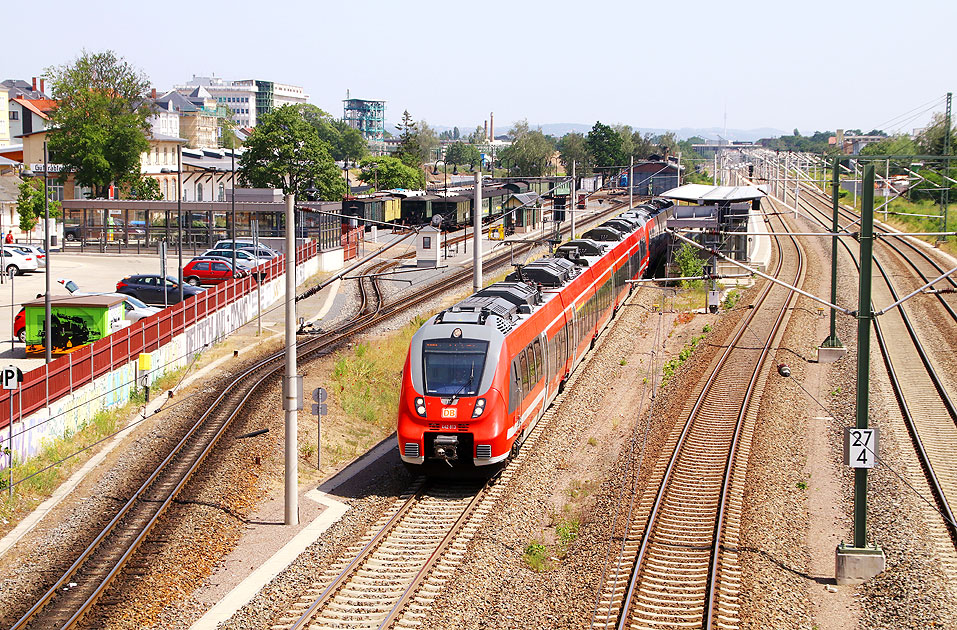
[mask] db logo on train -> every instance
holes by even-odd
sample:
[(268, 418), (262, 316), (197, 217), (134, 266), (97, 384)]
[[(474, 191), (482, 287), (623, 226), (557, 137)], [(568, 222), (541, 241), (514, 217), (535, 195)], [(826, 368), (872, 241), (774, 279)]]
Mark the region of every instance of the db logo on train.
[(442, 408), (442, 418), (457, 418), (457, 408), (453, 407)]

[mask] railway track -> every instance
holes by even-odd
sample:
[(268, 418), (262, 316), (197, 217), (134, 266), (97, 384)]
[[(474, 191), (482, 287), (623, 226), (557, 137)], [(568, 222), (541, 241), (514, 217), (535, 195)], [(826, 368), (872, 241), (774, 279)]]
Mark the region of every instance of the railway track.
[[(11, 630), (65, 629), (75, 626), (107, 591), (165, 512), (209, 455), (248, 401), (270, 386), (284, 369), (285, 352), (281, 350), (247, 367), (231, 382), (156, 468), (142, 483), (111, 520), (93, 539), (66, 571), (53, 581), (52, 586), (16, 621)], [(299, 339), (296, 350), (302, 363), (320, 355), (403, 310), (413, 308), (471, 277), (471, 270), (466, 268), (447, 277), (394, 304), (384, 305), (378, 287), (374, 282), (371, 295), (360, 282), (361, 305), (353, 319), (334, 331)], [(504, 264), (510, 259), (510, 252), (501, 252), (485, 261), (488, 269)], [(586, 219), (592, 223), (620, 210), (622, 203)], [(396, 263), (385, 262), (373, 264), (379, 271)], [(533, 245), (524, 245), (519, 250), (531, 250)]]
[[(614, 562), (608, 567), (591, 628), (615, 628), (736, 627), (739, 622), (738, 592), (740, 587), (738, 548), (743, 491), (752, 434), (760, 396), (768, 373), (766, 361), (782, 331), (794, 293), (769, 282), (760, 294), (754, 307), (739, 325), (725, 351), (715, 359), (708, 378), (686, 411), (687, 420), (673, 431), (665, 450), (672, 455), (660, 459), (645, 486), (647, 490), (632, 498), (632, 516)], [(803, 255), (793, 236), (786, 247), (779, 241), (775, 276), (799, 286), (804, 273)]]
[[(952, 463), (952, 455), (957, 449), (957, 406), (952, 395), (952, 386), (947, 380), (950, 371), (941, 367), (922, 340), (927, 333), (916, 324), (911, 304), (906, 302), (875, 319), (875, 332), (902, 415), (927, 480), (944, 519), (945, 535), (935, 535), (938, 546), (953, 549), (957, 544), (954, 510), (957, 506), (957, 470)], [(905, 237), (894, 237), (894, 242), (884, 238), (876, 239), (874, 265), (878, 273), (872, 280), (872, 305), (889, 305), (946, 271), (939, 264)], [(933, 321), (948, 331), (935, 345), (942, 345), (951, 351), (953, 333), (957, 327), (957, 315), (946, 296), (939, 293), (924, 301), (924, 307), (932, 310)], [(799, 199), (800, 205), (826, 229), (830, 229), (833, 210), (823, 192)], [(908, 278), (889, 267), (895, 263), (909, 267), (912, 275), (907, 287), (898, 286)], [(950, 573), (957, 576), (957, 558), (949, 554), (941, 557)], [(859, 271), (859, 255), (843, 240), (839, 240)], [(849, 225), (858, 220), (858, 215), (842, 209), (840, 214)], [(952, 287), (957, 285), (949, 278), (945, 281)]]
[(360, 540), (347, 549), (341, 557), (287, 609), (278, 614), (270, 626), (270, 630), (322, 630), (336, 628), (377, 629), (395, 628), (407, 630), (422, 628), (428, 617), (429, 607), (465, 556), (468, 545), (486, 517), (496, 509), (511, 486), (511, 480), (520, 470), (531, 449), (546, 429), (568, 395), (573, 395), (575, 383), (587, 372), (587, 366), (603, 345), (606, 335), (602, 334), (596, 342), (595, 352), (590, 352), (570, 377), (563, 392), (559, 394), (529, 435), (512, 461), (489, 483), (475, 486), (468, 496), (468, 486), (462, 484), (427, 487), (424, 478), (417, 478), (410, 487)]

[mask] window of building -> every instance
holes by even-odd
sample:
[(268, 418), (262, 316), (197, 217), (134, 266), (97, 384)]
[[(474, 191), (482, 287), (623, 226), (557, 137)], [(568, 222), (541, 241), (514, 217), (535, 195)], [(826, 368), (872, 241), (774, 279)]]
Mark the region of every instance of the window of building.
[(64, 185), (61, 183), (57, 183), (57, 180), (50, 180), (48, 184), (49, 197), (51, 201), (64, 201)]
[(14, 110), (10, 110), (9, 113), (9, 120), (19, 120), (19, 112)]
[(169, 164), (169, 160), (168, 149), (167, 147), (164, 147), (163, 156), (164, 154), (163, 160), (163, 164)]
[(169, 182), (166, 180), (164, 180), (163, 185), (163, 199), (165, 200), (169, 200)]
[(197, 183), (196, 190), (196, 200), (199, 201), (203, 201), (203, 187), (202, 183)]
[(225, 201), (225, 185), (221, 183), (219, 185), (218, 197), (218, 201), (222, 202)]

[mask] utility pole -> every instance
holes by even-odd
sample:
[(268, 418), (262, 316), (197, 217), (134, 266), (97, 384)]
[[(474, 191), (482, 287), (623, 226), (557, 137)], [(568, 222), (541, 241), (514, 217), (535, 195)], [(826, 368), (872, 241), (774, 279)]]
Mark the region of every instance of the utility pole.
[[(863, 180), (860, 243), (860, 274), (858, 311), (856, 413), (856, 429), (846, 432), (845, 440), (849, 441), (855, 432), (860, 437), (868, 432), (869, 378), (870, 342), (871, 322), (874, 316), (871, 306), (873, 223), (874, 164), (867, 164), (863, 170)], [(856, 584), (876, 575), (884, 569), (885, 561), (884, 553), (880, 547), (867, 545), (866, 519), (867, 467), (854, 467), (854, 547), (848, 547), (842, 542), (836, 550), (836, 577), (839, 584)], [(876, 461), (877, 445), (876, 434), (873, 441), (864, 445), (870, 450), (870, 462)], [(845, 453), (849, 444), (845, 443)]]
[[(831, 284), (830, 300), (832, 304), (837, 304), (837, 272), (838, 268), (837, 253), (838, 244), (839, 196), (840, 158), (834, 158), (833, 165), (832, 198), (833, 221), (832, 219)], [(830, 333), (828, 338), (821, 345), (826, 348), (844, 348), (836, 332), (836, 311), (832, 308), (830, 312)]]
[(284, 512), (286, 525), (295, 525), (299, 524), (298, 503), (297, 416), (301, 403), (301, 380), (297, 375), (296, 332), (296, 305), (295, 296), (296, 284), (295, 273), (296, 269), (295, 202), (295, 194), (286, 193), (286, 202), (285, 291), (285, 343), (286, 363), (283, 407), (285, 412), (285, 443), (284, 454), (285, 476), (285, 508)]
[(632, 178), (634, 170), (634, 157), (633, 154), (630, 158), (630, 164), (628, 177), (629, 189), (629, 210), (633, 209), (633, 195)]
[[(183, 289), (183, 279), (182, 274), (183, 268), (182, 251), (183, 229), (182, 202), (183, 189), (182, 184), (182, 144), (177, 144), (177, 164), (178, 168), (177, 183), (178, 188), (177, 197), (177, 213), (178, 235), (178, 243), (177, 247), (178, 253), (178, 289), (179, 301), (180, 303), (184, 300)], [(162, 281), (165, 289), (166, 278), (164, 277)]]
[(473, 291), (477, 292), (482, 289), (482, 261), (481, 230), (483, 205), (482, 192), (482, 173), (481, 168), (475, 173), (473, 225)]
[[(577, 203), (575, 198), (576, 190), (575, 192), (576, 172), (576, 161), (573, 159), (572, 168), (572, 175), (570, 184), (571, 202), (569, 209), (571, 220), (571, 238), (572, 240), (576, 238), (575, 233), (575, 216), (577, 209)], [(631, 186), (631, 174), (629, 174), (629, 186)]]
[[(941, 232), (947, 232), (947, 220), (949, 200), (949, 191), (950, 185), (946, 178), (950, 176), (950, 160), (949, 160), (951, 140), (951, 109), (952, 93), (948, 92), (946, 96), (945, 123), (945, 129), (943, 153), (945, 157), (944, 168), (942, 182), (942, 203), (943, 209), (942, 213), (944, 223)], [(942, 234), (941, 239), (947, 241), (947, 236)]]
[[(44, 207), (44, 250), (46, 255), (45, 268), (45, 344), (45, 363), (49, 364), (52, 360), (52, 319), (51, 296), (51, 261), (49, 220), (48, 157), (48, 142), (44, 140), (43, 148), (44, 154), (44, 178), (43, 185)], [(10, 430), (12, 431), (13, 417), (11, 413), (10, 420)], [(11, 467), (12, 465), (12, 452), (11, 454)]]

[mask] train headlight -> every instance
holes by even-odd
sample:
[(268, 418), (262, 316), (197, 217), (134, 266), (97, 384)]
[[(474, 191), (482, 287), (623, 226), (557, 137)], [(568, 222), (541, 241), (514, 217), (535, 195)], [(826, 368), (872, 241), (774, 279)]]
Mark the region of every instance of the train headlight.
[(414, 400), (415, 409), (418, 414), (419, 415), (424, 418), (426, 417), (426, 410), (424, 398), (420, 397), (416, 397)]
[(486, 401), (484, 398), (478, 398), (476, 401), (475, 406), (473, 410), (472, 417), (476, 418), (481, 416), (485, 409)]

